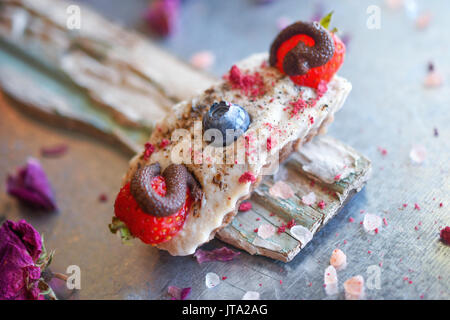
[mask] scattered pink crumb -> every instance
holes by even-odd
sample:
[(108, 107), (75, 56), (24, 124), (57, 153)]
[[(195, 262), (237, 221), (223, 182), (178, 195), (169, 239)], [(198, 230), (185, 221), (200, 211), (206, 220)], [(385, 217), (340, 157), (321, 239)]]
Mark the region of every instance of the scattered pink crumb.
[(414, 209), (416, 210), (420, 210), (421, 209), (419, 205), (416, 203), (414, 205)]
[(354, 218), (350, 217), (349, 220), (349, 222), (352, 222), (350, 223), (354, 222)]
[(144, 152), (143, 157), (144, 160), (148, 160), (152, 154), (155, 150), (155, 146), (150, 143), (146, 143)]
[(254, 183), (256, 180), (256, 178), (252, 172), (248, 171), (246, 172), (240, 176), (239, 181), (239, 183), (247, 183), (249, 182)]
[(222, 279), (222, 280), (226, 280), (227, 278), (227, 276), (223, 276)]
[(294, 226), (297, 224), (296, 223), (294, 219), (291, 220), (291, 222), (290, 220), (286, 226), (289, 230), (290, 229)]
[(404, 207), (402, 208), (405, 208), (409, 205), (406, 203), (405, 202), (402, 206)]
[(334, 181), (339, 181), (341, 178), (341, 174), (339, 174), (334, 177)]
[(163, 149), (169, 145), (170, 143), (171, 142), (167, 139), (162, 139), (160, 143), (159, 142), (159, 146), (162, 150)]
[(239, 207), (239, 211), (244, 212), (248, 211), (252, 209), (252, 203), (248, 201), (244, 202), (242, 202)]
[(379, 147), (378, 146), (378, 150), (383, 156), (387, 155), (387, 150), (385, 148)]
[(108, 199), (107, 195), (103, 193), (101, 194), (100, 194), (98, 199), (99, 199), (100, 202), (106, 202)]
[(322, 200), (318, 203), (318, 207), (323, 210), (324, 209), (326, 205), (324, 201)]
[(387, 219), (385, 218), (383, 218), (383, 222), (386, 227), (388, 224)]

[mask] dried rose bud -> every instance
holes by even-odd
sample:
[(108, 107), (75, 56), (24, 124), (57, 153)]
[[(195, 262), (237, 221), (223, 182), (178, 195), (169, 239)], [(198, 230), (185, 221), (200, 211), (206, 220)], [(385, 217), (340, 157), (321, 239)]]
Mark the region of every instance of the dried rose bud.
[(180, 2), (179, 0), (155, 0), (150, 6), (145, 14), (144, 18), (152, 32), (160, 36), (167, 36), (171, 34), (174, 30), (176, 22), (178, 18), (178, 14), (179, 10)]
[(440, 231), (440, 235), (441, 239), (445, 244), (450, 245), (450, 226), (447, 226)]
[(2, 259), (0, 265), (0, 300), (40, 300), (44, 299), (39, 290), (38, 284), (41, 274), (41, 269), (36, 264), (42, 252), (42, 242), (39, 233), (29, 224), (24, 219), (16, 223), (7, 219), (0, 228), (0, 256)]

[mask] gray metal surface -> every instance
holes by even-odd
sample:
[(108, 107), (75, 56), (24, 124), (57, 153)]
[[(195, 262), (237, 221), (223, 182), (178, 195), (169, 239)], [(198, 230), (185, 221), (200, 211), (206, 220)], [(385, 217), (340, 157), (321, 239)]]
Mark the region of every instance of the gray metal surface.
[[(58, 214), (34, 214), (5, 194), (5, 185), (0, 183), (0, 213), (11, 219), (25, 218), (45, 234), (48, 248), (57, 249), (52, 269), (64, 272), (68, 265), (79, 265), (82, 272), (82, 288), (77, 295), (84, 299), (166, 299), (167, 285), (192, 286), (191, 299), (240, 299), (247, 290), (259, 291), (262, 299), (342, 299), (342, 281), (358, 273), (369, 279), (368, 267), (381, 265), (380, 288), (366, 289), (368, 299), (450, 299), (450, 248), (439, 241), (439, 227), (450, 224), (450, 111), (448, 106), (450, 95), (450, 62), (448, 58), (450, 39), (448, 16), (450, 2), (437, 1), (417, 1), (418, 10), (431, 10), (433, 18), (428, 29), (421, 31), (415, 29), (414, 22), (405, 10), (392, 11), (385, 6), (383, 1), (325, 1), (324, 8), (336, 10), (333, 24), (352, 37), (341, 74), (352, 82), (353, 90), (344, 107), (337, 115), (329, 133), (368, 156), (373, 161), (373, 175), (367, 186), (346, 206), (342, 212), (323, 228), (300, 254), (288, 264), (243, 253), (234, 261), (199, 264), (191, 257), (175, 257), (136, 241), (133, 246), (123, 246), (106, 228), (112, 214), (112, 204), (128, 159), (107, 146), (82, 136), (44, 126), (11, 108), (1, 99), (0, 112), (0, 180), (4, 181), (7, 173), (31, 155), (38, 157), (40, 146), (63, 141), (70, 145), (69, 153), (60, 159), (41, 159), (55, 189), (60, 210)], [(233, 62), (255, 52), (267, 50), (277, 32), (276, 21), (281, 15), (296, 19), (308, 19), (316, 8), (313, 1), (281, 0), (265, 6), (258, 6), (251, 0), (188, 0), (183, 1), (179, 32), (160, 44), (186, 60), (196, 51), (208, 49), (216, 54), (215, 74), (219, 75), (227, 70)], [(127, 26), (141, 28), (139, 20), (147, 1), (120, 1), (92, 0), (86, 1), (109, 17), (121, 21)], [(323, 271), (327, 267), (331, 252), (338, 246), (348, 255), (347, 269), (338, 272), (340, 294), (327, 298), (323, 286)], [(388, 223), (377, 235), (367, 235), (359, 223), (364, 218), (361, 209), (385, 217)], [(425, 89), (423, 83), (428, 61), (432, 61), (447, 80), (441, 88)], [(381, 10), (381, 28), (376, 31), (366, 28), (367, 6), (379, 3)], [(426, 145), (427, 159), (422, 165), (412, 165), (408, 153), (414, 144)], [(204, 278), (209, 271), (228, 278), (212, 289), (206, 289)], [(98, 196), (102, 193), (109, 195), (107, 203), (99, 203)], [(224, 244), (214, 239), (206, 248), (220, 247)], [(388, 153), (383, 156), (377, 147), (385, 148)], [(413, 203), (418, 203), (422, 209), (415, 211)]]

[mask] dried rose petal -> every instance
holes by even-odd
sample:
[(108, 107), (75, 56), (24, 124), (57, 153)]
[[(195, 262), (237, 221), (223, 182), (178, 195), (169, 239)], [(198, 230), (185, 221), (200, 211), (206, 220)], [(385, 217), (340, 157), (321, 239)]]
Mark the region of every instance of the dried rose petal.
[(42, 252), (42, 244), (40, 235), (33, 227), (24, 220), (17, 222), (18, 223), (8, 220), (3, 223), (0, 229), (0, 255), (1, 259), (0, 268), (0, 300), (8, 300), (43, 299), (37, 286), (42, 271), (35, 264)]
[(172, 298), (172, 300), (185, 300), (187, 299), (191, 292), (191, 287), (184, 288), (180, 288), (175, 286), (169, 286), (168, 289), (168, 293)]
[(363, 299), (364, 297), (364, 279), (360, 274), (349, 279), (344, 282), (345, 296), (346, 300), (356, 300)]
[(294, 196), (294, 192), (290, 186), (284, 182), (282, 181), (277, 181), (269, 190), (270, 195), (274, 197), (278, 197), (285, 200), (290, 198)]
[(52, 211), (57, 209), (50, 183), (49, 182), (46, 175), (37, 159), (30, 158), (25, 166), (19, 168), (15, 176), (8, 175), (7, 182), (7, 192), (25, 203), (36, 208)]
[(440, 233), (440, 237), (443, 242), (448, 245), (450, 245), (450, 226), (447, 226), (441, 230)]
[(144, 16), (145, 21), (146, 20), (149, 27), (154, 33), (160, 36), (167, 36), (171, 34), (174, 30), (176, 22), (178, 18), (178, 14), (179, 10), (180, 2), (179, 0), (154, 0), (150, 6)]
[(60, 145), (56, 145), (47, 147), (42, 147), (41, 150), (41, 155), (45, 157), (59, 157), (63, 155), (67, 152), (68, 148), (68, 145), (64, 144), (58, 144)]
[(330, 258), (330, 264), (338, 270), (342, 270), (346, 267), (347, 261), (346, 256), (343, 251), (339, 249), (335, 249), (332, 254)]
[(237, 252), (230, 249), (226, 247), (222, 247), (222, 248), (215, 249), (211, 251), (206, 251), (201, 249), (197, 249), (197, 250), (194, 255), (194, 257), (198, 260), (196, 261), (200, 264), (204, 262), (215, 261), (228, 261), (232, 260), (241, 253)]

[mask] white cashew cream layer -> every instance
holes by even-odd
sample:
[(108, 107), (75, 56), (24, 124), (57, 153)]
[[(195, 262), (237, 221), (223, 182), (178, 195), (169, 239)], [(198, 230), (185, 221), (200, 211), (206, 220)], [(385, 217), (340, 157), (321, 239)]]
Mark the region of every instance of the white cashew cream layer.
[[(238, 88), (233, 88), (226, 79), (191, 100), (178, 103), (170, 114), (157, 125), (148, 142), (158, 146), (164, 138), (172, 141), (169, 145), (162, 149), (157, 147), (155, 152), (145, 161), (140, 153), (131, 160), (129, 170), (124, 179), (124, 184), (130, 181), (138, 167), (160, 162), (162, 170), (174, 162), (172, 151), (181, 149), (186, 139), (171, 140), (173, 132), (178, 128), (186, 129), (191, 138), (194, 134), (194, 119), (201, 123), (203, 113), (208, 111), (212, 103), (223, 100), (240, 105), (247, 111), (251, 118), (249, 129), (233, 143), (223, 149), (233, 154), (238, 145), (245, 145), (246, 136), (251, 145), (243, 163), (218, 163), (219, 159), (223, 161), (223, 154), (200, 157), (203, 163), (190, 163), (197, 159), (198, 153), (195, 149), (188, 158), (181, 161), (196, 178), (201, 185), (204, 194), (200, 205), (194, 215), (193, 209), (188, 215), (183, 229), (169, 241), (157, 245), (158, 248), (166, 250), (173, 255), (189, 255), (194, 253), (199, 246), (212, 239), (217, 231), (225, 226), (224, 219), (228, 214), (235, 211), (239, 201), (248, 197), (251, 191), (251, 182), (240, 183), (239, 178), (246, 172), (251, 172), (256, 178), (262, 175), (264, 165), (273, 161), (275, 155), (288, 143), (317, 134), (325, 120), (330, 120), (335, 112), (340, 109), (351, 89), (351, 83), (336, 75), (328, 84), (328, 89), (313, 107), (308, 107), (293, 117), (291, 113), (291, 102), (297, 101), (301, 95), (303, 100), (317, 97), (314, 89), (295, 85), (288, 77), (283, 75), (275, 68), (267, 65), (268, 55), (264, 53), (254, 55), (236, 64), (243, 73), (253, 74), (257, 72), (262, 76), (266, 89), (265, 94), (255, 97), (248, 97)], [(216, 151), (203, 140), (200, 144), (204, 151)], [(276, 137), (271, 143), (271, 149), (267, 152), (267, 138)]]

